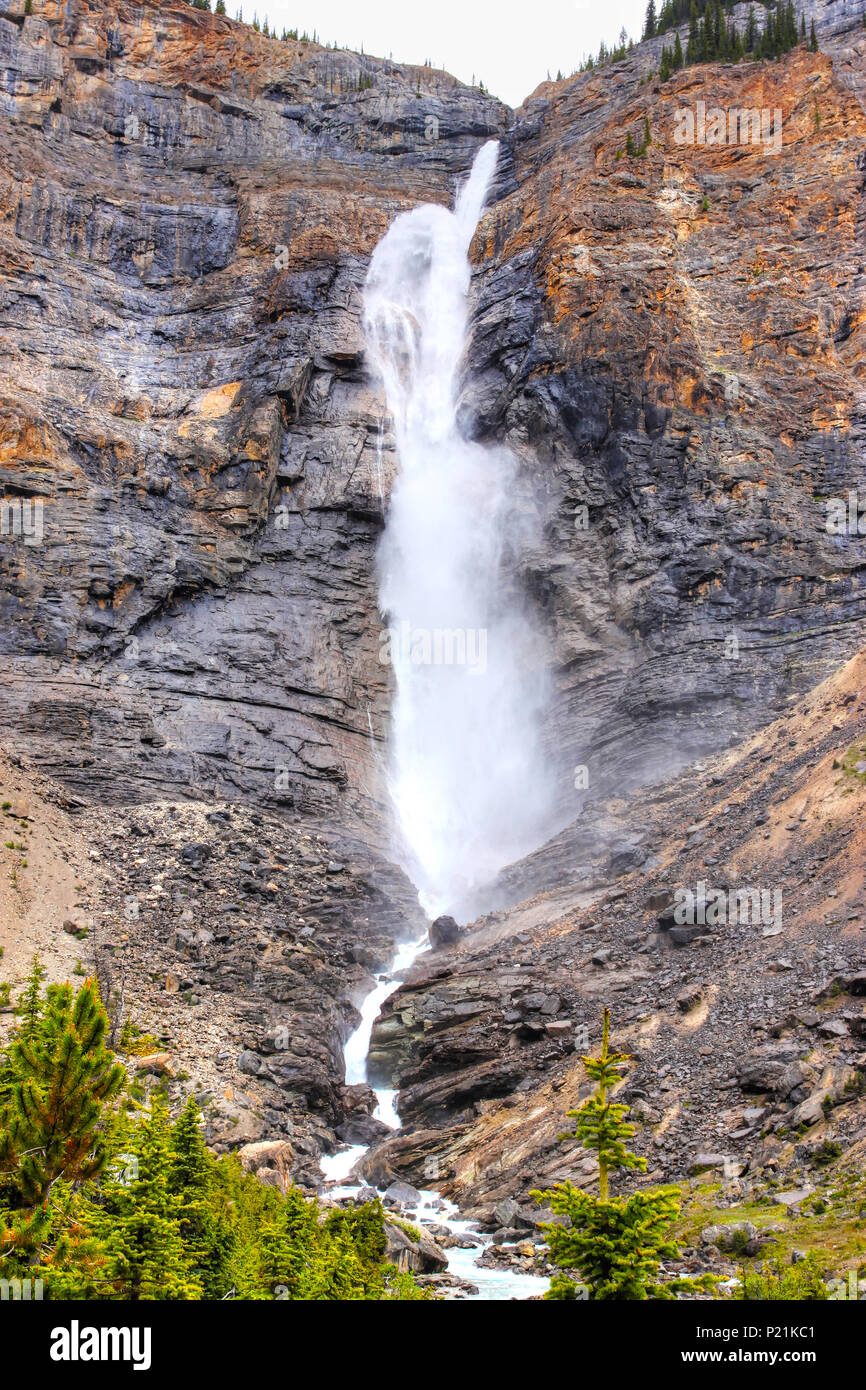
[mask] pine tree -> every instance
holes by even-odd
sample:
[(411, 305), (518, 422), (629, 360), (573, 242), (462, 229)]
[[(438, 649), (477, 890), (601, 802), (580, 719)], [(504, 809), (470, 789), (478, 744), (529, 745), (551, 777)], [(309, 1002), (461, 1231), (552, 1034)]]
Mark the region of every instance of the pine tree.
[(179, 1227), (189, 1262), (206, 1298), (222, 1299), (233, 1284), (232, 1271), (237, 1242), (216, 1185), (214, 1165), (201, 1132), (199, 1110), (191, 1096), (172, 1129), (169, 1190), (180, 1198), (178, 1213)]
[(700, 47), (697, 10), (694, 0), (691, 2), (689, 16), (689, 31), (686, 50), (686, 63), (691, 64), (697, 62), (700, 54)]
[[(87, 980), (75, 996), (69, 984), (49, 986), (44, 1011), (34, 1024), (32, 1008), (24, 1023), (33, 1031), (15, 1037), (7, 1052), (12, 1079), (0, 1139), (0, 1172), (18, 1195), (1, 1242), (7, 1246), (36, 1250), (46, 1236), (52, 1217), (47, 1203), (53, 1187), (60, 1180), (74, 1185), (95, 1178), (104, 1168), (108, 1153), (102, 1132), (104, 1107), (119, 1093), (125, 1074), (104, 1044), (108, 1021), (94, 980)], [(35, 965), (30, 980), (37, 978)]]
[(170, 1118), (167, 1103), (157, 1094), (151, 1096), (150, 1111), (144, 1111), (134, 1123), (129, 1119), (118, 1140), (124, 1144), (124, 1168), (107, 1173), (100, 1185), (99, 1203), (94, 1227), (107, 1253), (106, 1276), (116, 1296), (133, 1301), (193, 1299), (202, 1297), (202, 1286), (193, 1269), (196, 1252), (187, 1250), (181, 1232), (183, 1198), (172, 1187), (172, 1155)]
[(16, 1036), (26, 1041), (31, 1039), (35, 1036), (44, 1012), (42, 993), (43, 982), (47, 975), (47, 971), (42, 965), (37, 953), (33, 959), (30, 972), (27, 978), (25, 988), (19, 998), (14, 1010), (15, 1014), (20, 1020), (16, 1029)]
[(648, 39), (653, 37), (656, 33), (656, 11), (655, 0), (649, 0), (646, 11), (643, 35), (643, 39)]
[(677, 32), (675, 38), (672, 63), (673, 70), (678, 70), (683, 67), (684, 59), (679, 33)]
[[(548, 1203), (556, 1214), (570, 1217), (569, 1227), (552, 1224), (542, 1227), (550, 1246), (552, 1260), (562, 1269), (578, 1271), (592, 1300), (638, 1300), (673, 1297), (671, 1289), (657, 1281), (659, 1260), (679, 1253), (668, 1232), (679, 1210), (677, 1189), (637, 1192), (626, 1198), (611, 1198), (609, 1188), (612, 1171), (646, 1168), (646, 1160), (625, 1148), (636, 1128), (625, 1120), (629, 1107), (611, 1101), (608, 1094), (621, 1079), (619, 1069), (628, 1055), (609, 1051), (610, 1011), (604, 1008), (601, 1056), (582, 1058), (588, 1077), (596, 1083), (596, 1092), (577, 1109), (566, 1112), (576, 1121), (574, 1130), (559, 1137), (565, 1140), (576, 1138), (598, 1157), (599, 1193), (596, 1198), (568, 1181), (547, 1191), (532, 1192), (538, 1203)], [(548, 1299), (573, 1299), (579, 1295), (574, 1281), (562, 1274), (553, 1279)]]
[(786, 51), (796, 46), (798, 39), (797, 25), (795, 8), (792, 0), (788, 0), (785, 11), (785, 21)]
[[(41, 964), (37, 953), (34, 958), (25, 986), (14, 1007), (14, 1013), (19, 1021), (15, 1028), (15, 1036), (27, 1040), (34, 1037), (38, 1029), (44, 1010), (42, 995), (42, 985), (47, 972)], [(11, 1058), (6, 1050), (0, 1053), (0, 1123), (11, 1100), (12, 1090), (16, 1077)]]
[(306, 1200), (299, 1189), (292, 1187), (282, 1203), (269, 1203), (260, 1230), (260, 1244), (262, 1255), (262, 1277), (266, 1285), (283, 1291), (283, 1296), (292, 1301), (325, 1297), (319, 1265), (323, 1235), (318, 1223), (316, 1205)]
[(814, 17), (811, 21), (809, 45), (809, 51), (814, 52), (818, 52), (818, 42), (815, 27)]

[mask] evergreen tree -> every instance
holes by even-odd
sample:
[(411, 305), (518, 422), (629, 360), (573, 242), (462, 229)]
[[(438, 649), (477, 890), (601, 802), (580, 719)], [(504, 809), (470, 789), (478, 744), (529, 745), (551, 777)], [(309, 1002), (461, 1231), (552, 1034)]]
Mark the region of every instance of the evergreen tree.
[(38, 954), (35, 954), (25, 987), (13, 1011), (20, 1021), (16, 1029), (16, 1037), (26, 1041), (35, 1037), (44, 1012), (42, 996), (42, 986), (48, 971), (41, 964)]
[(722, 13), (721, 0), (715, 0), (712, 15), (712, 57), (723, 58), (724, 54), (723, 50), (724, 46), (725, 27)]
[(298, 1188), (291, 1188), (283, 1204), (269, 1203), (262, 1220), (260, 1240), (261, 1258), (261, 1276), (267, 1286), (281, 1290), (281, 1296), (290, 1300), (309, 1300), (322, 1296), (321, 1265), (323, 1234), (319, 1226), (315, 1205), (306, 1200)]
[(656, 32), (656, 9), (655, 0), (649, 0), (646, 11), (643, 39), (648, 39), (653, 37)]
[(232, 1269), (238, 1241), (229, 1220), (216, 1183), (214, 1165), (201, 1132), (199, 1111), (191, 1096), (172, 1130), (169, 1190), (180, 1198), (177, 1215), (181, 1234), (189, 1262), (206, 1298), (222, 1299), (233, 1285)]
[(672, 67), (675, 71), (683, 68), (684, 58), (679, 34), (677, 31), (675, 39), (672, 62)]
[[(34, 958), (24, 989), (18, 999), (13, 1011), (18, 1020), (15, 1030), (15, 1036), (27, 1040), (35, 1037), (43, 1015), (42, 985), (47, 972), (41, 964), (37, 953)], [(6, 1050), (0, 1053), (0, 1123), (11, 1100), (12, 1090), (16, 1077), (11, 1058)]]
[[(16, 1035), (7, 1052), (11, 1081), (0, 1137), (0, 1174), (18, 1195), (10, 1201), (12, 1212), (2, 1236), (2, 1245), (36, 1250), (49, 1230), (51, 1216), (47, 1201), (56, 1182), (82, 1183), (99, 1175), (108, 1157), (103, 1135), (103, 1109), (119, 1092), (125, 1076), (104, 1043), (108, 1021), (94, 980), (87, 980), (75, 996), (69, 984), (49, 986), (44, 1011), (34, 1024), (32, 1006), (25, 1018), (25, 1033)], [(30, 980), (36, 979), (36, 965)]]
[(811, 21), (810, 30), (809, 51), (814, 52), (818, 52), (818, 42), (815, 27), (814, 17)]
[[(679, 1210), (677, 1189), (635, 1193), (627, 1198), (611, 1198), (609, 1188), (610, 1176), (613, 1171), (646, 1168), (646, 1160), (625, 1148), (636, 1129), (625, 1120), (629, 1107), (611, 1101), (608, 1094), (621, 1079), (619, 1069), (628, 1055), (609, 1051), (610, 1018), (608, 1008), (604, 1008), (601, 1056), (585, 1056), (582, 1060), (589, 1078), (596, 1083), (596, 1092), (577, 1109), (566, 1113), (575, 1120), (575, 1129), (559, 1138), (580, 1140), (585, 1148), (597, 1153), (600, 1191), (596, 1198), (568, 1181), (547, 1191), (532, 1192), (538, 1203), (549, 1203), (555, 1213), (570, 1218), (569, 1227), (551, 1224), (542, 1228), (550, 1244), (551, 1258), (562, 1269), (579, 1271), (592, 1300), (637, 1300), (673, 1297), (671, 1288), (657, 1282), (659, 1260), (679, 1253), (668, 1232)], [(574, 1299), (578, 1293), (575, 1283), (565, 1275), (553, 1279), (548, 1299)]]
[(693, 0), (691, 2), (689, 16), (689, 31), (686, 50), (686, 63), (691, 64), (697, 62), (700, 51), (698, 20), (697, 8)]
[(181, 1232), (183, 1199), (172, 1187), (172, 1154), (170, 1117), (167, 1104), (158, 1094), (152, 1095), (150, 1109), (122, 1127), (118, 1136), (124, 1146), (124, 1166), (108, 1172), (101, 1183), (94, 1228), (107, 1253), (106, 1277), (116, 1296), (133, 1301), (193, 1299), (202, 1297), (202, 1287), (193, 1270), (197, 1251), (186, 1249)]
[(798, 41), (798, 34), (796, 14), (795, 8), (793, 0), (788, 0), (785, 10), (785, 45), (786, 51), (796, 46)]
[(17, 1008), (19, 1023), (0, 1057), (0, 1279), (37, 1281), (37, 1295), (53, 1299), (292, 1299), (414, 1301), (427, 1295), (385, 1261), (384, 1213), (378, 1201), (327, 1214), (293, 1186), (286, 1195), (244, 1172), (236, 1156), (217, 1159), (205, 1146), (196, 1105), (190, 1099), (173, 1124), (167, 1102), (157, 1090), (146, 1107), (110, 1108), (125, 1075), (106, 1046), (107, 1018), (92, 980), (75, 995), (69, 985), (51, 986), (41, 995), (43, 969), (36, 960)]

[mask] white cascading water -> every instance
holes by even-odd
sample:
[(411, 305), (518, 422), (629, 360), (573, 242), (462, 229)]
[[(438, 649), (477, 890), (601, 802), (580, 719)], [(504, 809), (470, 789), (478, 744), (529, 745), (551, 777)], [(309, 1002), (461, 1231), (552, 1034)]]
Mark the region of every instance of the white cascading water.
[[(515, 462), (507, 450), (482, 448), (461, 436), (457, 421), (457, 379), (467, 337), (468, 251), (496, 165), (498, 144), (490, 141), (480, 151), (453, 211), (426, 205), (398, 217), (373, 255), (365, 291), (364, 324), (373, 361), (383, 377), (401, 462), (380, 554), (380, 606), (390, 619), (385, 651), (396, 672), (390, 789), (410, 872), (427, 913), (468, 911), (499, 869), (540, 842), (547, 813), (546, 774), (537, 735), (545, 694), (544, 653), (516, 589), (516, 564), (532, 526), (516, 503)], [(423, 1190), (409, 1219), (474, 1241), (447, 1250), (449, 1272), (475, 1285), (475, 1297), (486, 1299), (528, 1298), (546, 1291), (548, 1279), (475, 1263), (489, 1244), (436, 1191)], [(360, 1024), (345, 1045), (346, 1084), (366, 1081), (370, 1035), (382, 1004), (429, 943), (424, 939), (400, 945), (390, 972), (382, 976), (363, 1002)], [(333, 1199), (356, 1198), (361, 1188), (349, 1178), (367, 1146), (357, 1143), (321, 1159)], [(394, 1130), (400, 1126), (393, 1090), (378, 1088), (375, 1116)], [(382, 496), (381, 430), (376, 463)]]
[(542, 840), (548, 811), (548, 774), (539, 747), (538, 728), (546, 694), (543, 647), (518, 590), (516, 570), (532, 526), (532, 507), (518, 503), (515, 460), (508, 450), (477, 445), (462, 435), (457, 420), (458, 380), (468, 334), (469, 249), (497, 163), (498, 143), (484, 144), (452, 211), (428, 204), (398, 216), (374, 252), (365, 286), (364, 323), (370, 355), (383, 380), (400, 462), (380, 553), (380, 606), (388, 622), (380, 656), (394, 666), (395, 688), (391, 750), (390, 791), (408, 869), (428, 914), (476, 915), (484, 906), (477, 893), (506, 865), (525, 854)]

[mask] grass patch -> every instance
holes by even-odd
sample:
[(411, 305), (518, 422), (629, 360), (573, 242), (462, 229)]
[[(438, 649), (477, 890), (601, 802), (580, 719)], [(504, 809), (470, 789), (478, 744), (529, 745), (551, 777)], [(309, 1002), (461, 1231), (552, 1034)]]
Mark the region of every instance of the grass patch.
[[(702, 1185), (686, 1195), (676, 1230), (680, 1242), (700, 1248), (700, 1232), (706, 1225), (723, 1225), (748, 1220), (760, 1231), (773, 1226), (773, 1241), (756, 1259), (756, 1267), (770, 1258), (774, 1264), (778, 1256), (788, 1266), (794, 1249), (813, 1257), (830, 1276), (844, 1274), (850, 1269), (859, 1270), (866, 1262), (866, 1179), (861, 1173), (839, 1172), (832, 1175), (824, 1169), (818, 1181), (816, 1193), (802, 1203), (799, 1212), (789, 1215), (784, 1205), (774, 1201), (772, 1192), (766, 1192), (732, 1207), (715, 1206), (714, 1194), (720, 1190), (721, 1184)], [(778, 1277), (774, 1268), (770, 1277)]]
[[(853, 744), (841, 758), (834, 760), (834, 768), (842, 771), (844, 777), (853, 779), (866, 787), (866, 739), (862, 739)], [(858, 771), (858, 767), (863, 767), (863, 771)]]

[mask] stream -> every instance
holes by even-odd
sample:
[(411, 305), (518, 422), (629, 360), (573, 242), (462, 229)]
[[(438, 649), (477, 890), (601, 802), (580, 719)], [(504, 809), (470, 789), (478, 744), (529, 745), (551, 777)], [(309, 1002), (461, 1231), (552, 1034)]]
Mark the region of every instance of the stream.
[[(447, 1227), (452, 1234), (477, 1241), (470, 1247), (452, 1247), (445, 1251), (448, 1261), (448, 1273), (470, 1282), (478, 1292), (461, 1294), (460, 1301), (477, 1300), (496, 1301), (518, 1299), (523, 1300), (544, 1294), (549, 1286), (548, 1278), (506, 1269), (490, 1269), (475, 1263), (492, 1245), (490, 1238), (477, 1231), (471, 1222), (462, 1219), (455, 1204), (432, 1189), (420, 1189), (420, 1203), (414, 1208), (402, 1208), (396, 1215), (420, 1227)], [(380, 977), (363, 1002), (360, 1023), (345, 1046), (346, 1081), (349, 1085), (367, 1081), (367, 1059), (373, 1027), (384, 1002), (399, 986), (405, 974), (417, 958), (430, 948), (426, 934), (418, 941), (398, 946), (390, 972)], [(369, 1146), (347, 1145), (331, 1155), (323, 1156), (320, 1164), (329, 1198), (336, 1200), (356, 1198), (363, 1188), (371, 1185), (350, 1182), (352, 1171)], [(395, 1131), (401, 1128), (394, 1089), (374, 1087), (378, 1103), (373, 1115)]]

